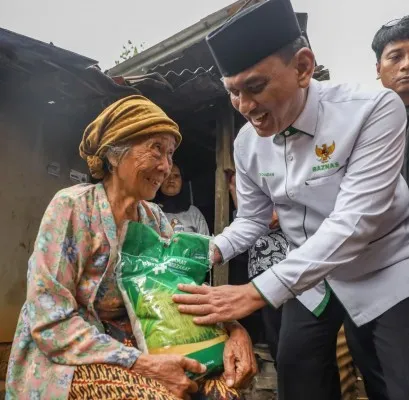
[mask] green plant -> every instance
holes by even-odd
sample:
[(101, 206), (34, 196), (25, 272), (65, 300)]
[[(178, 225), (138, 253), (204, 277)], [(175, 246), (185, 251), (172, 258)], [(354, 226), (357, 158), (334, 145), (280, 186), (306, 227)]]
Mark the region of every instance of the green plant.
[(120, 55), (120, 60), (116, 60), (115, 63), (116, 65), (133, 57), (138, 54), (138, 53), (144, 49), (144, 45), (143, 43), (138, 46), (134, 45), (131, 40), (128, 40), (126, 44), (122, 46), (122, 51)]

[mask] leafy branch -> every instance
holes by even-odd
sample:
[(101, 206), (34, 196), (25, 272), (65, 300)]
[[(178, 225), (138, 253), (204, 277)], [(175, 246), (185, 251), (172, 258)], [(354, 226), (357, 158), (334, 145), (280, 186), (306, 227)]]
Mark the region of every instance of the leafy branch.
[(120, 59), (115, 61), (115, 65), (117, 65), (133, 57), (139, 53), (144, 50), (144, 46), (145, 44), (143, 43), (138, 46), (134, 45), (132, 41), (128, 40), (126, 44), (122, 46), (122, 51), (119, 57), (119, 58)]

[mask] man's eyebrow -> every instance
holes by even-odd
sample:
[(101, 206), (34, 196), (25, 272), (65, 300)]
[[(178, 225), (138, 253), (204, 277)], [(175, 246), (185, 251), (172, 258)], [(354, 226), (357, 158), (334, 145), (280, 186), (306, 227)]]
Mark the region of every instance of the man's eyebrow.
[(385, 55), (388, 56), (394, 53), (398, 53), (402, 51), (402, 48), (400, 47), (397, 47), (390, 49), (388, 51), (387, 50)]
[(268, 79), (266, 77), (260, 76), (253, 76), (255, 77), (250, 77), (244, 80), (244, 82), (239, 84), (240, 85), (231, 84), (227, 84), (223, 79), (223, 83), (226, 90), (229, 91), (237, 89), (238, 85), (240, 87), (248, 87), (256, 84), (267, 83)]
[(266, 78), (262, 76), (253, 76), (255, 77), (250, 77), (246, 79), (243, 83), (243, 86), (250, 86), (255, 84), (264, 83), (267, 81), (267, 78)]

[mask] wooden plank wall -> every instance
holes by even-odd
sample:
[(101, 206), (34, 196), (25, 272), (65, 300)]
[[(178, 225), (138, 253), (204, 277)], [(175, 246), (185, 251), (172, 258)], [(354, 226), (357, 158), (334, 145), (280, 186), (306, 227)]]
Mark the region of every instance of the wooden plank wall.
[[(215, 187), (215, 222), (214, 229), (215, 235), (221, 233), (225, 227), (229, 225), (229, 206), (230, 202), (227, 177), (225, 172), (229, 169), (234, 170), (234, 164), (232, 154), (234, 135), (234, 113), (229, 100), (225, 100), (219, 107), (219, 114), (216, 131), (216, 162), (217, 166), (216, 170)], [(226, 264), (213, 270), (213, 286), (228, 284), (228, 262)]]

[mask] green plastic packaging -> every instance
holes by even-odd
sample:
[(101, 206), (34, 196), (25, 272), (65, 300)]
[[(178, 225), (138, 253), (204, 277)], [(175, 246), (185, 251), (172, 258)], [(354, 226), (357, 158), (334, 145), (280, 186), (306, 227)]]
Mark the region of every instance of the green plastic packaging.
[[(202, 285), (209, 270), (209, 254), (210, 238), (202, 235), (189, 233), (176, 233), (169, 239), (163, 239), (149, 226), (129, 221), (117, 269), (117, 277), (133, 327), (134, 334), (140, 350), (150, 354), (180, 354), (197, 360), (207, 366), (206, 375), (223, 370), (223, 354), (225, 343), (228, 337), (224, 330), (216, 326), (199, 326), (194, 324), (192, 316), (179, 313), (177, 306), (171, 299), (172, 295), (181, 292), (176, 288), (179, 283)], [(190, 377), (197, 378), (199, 377), (188, 373)]]

